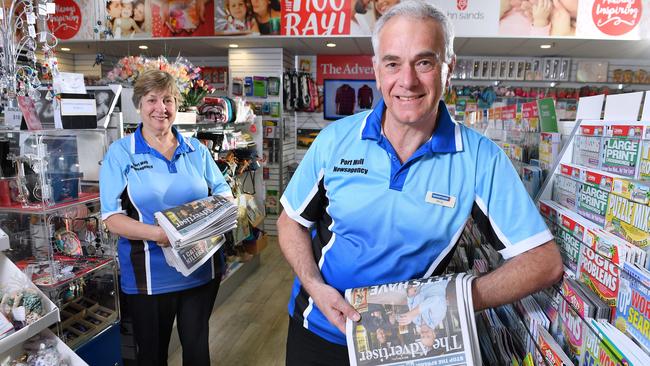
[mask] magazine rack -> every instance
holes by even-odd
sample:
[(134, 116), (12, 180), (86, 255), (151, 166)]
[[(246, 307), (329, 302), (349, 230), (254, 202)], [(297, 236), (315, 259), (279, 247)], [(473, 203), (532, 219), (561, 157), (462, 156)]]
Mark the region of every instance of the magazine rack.
[[(650, 156), (650, 135), (647, 131), (650, 118), (650, 98), (646, 97), (639, 122), (638, 118), (643, 92), (609, 96), (601, 118), (605, 96), (581, 98), (578, 106), (576, 123), (559, 156), (558, 162), (552, 167), (536, 201), (560, 249), (565, 268), (565, 279), (559, 284), (513, 304), (488, 311), (492, 316), (482, 314), (491, 335), (504, 323), (526, 343), (526, 351), (534, 355), (534, 364), (593, 364), (594, 359), (608, 360), (613, 364), (640, 364), (630, 358), (628, 348), (639, 357), (650, 356), (650, 341), (642, 326), (649, 323), (647, 311), (639, 305), (646, 304), (650, 295), (650, 278), (637, 267), (648, 268), (648, 251), (650, 239), (649, 218), (650, 181), (647, 169)], [(481, 339), (482, 346), (491, 360), (503, 360), (498, 351), (488, 351), (490, 339)], [(502, 137), (504, 133), (487, 128), (486, 132)], [(498, 267), (498, 261), (490, 261), (491, 267)], [(596, 323), (592, 318), (602, 318)]]
[[(623, 363), (623, 355), (617, 353), (626, 339), (609, 339), (586, 318), (588, 306), (586, 298), (595, 295), (606, 303), (612, 313), (606, 319), (621, 330), (644, 350), (647, 356), (650, 352), (648, 337), (627, 319), (629, 315), (637, 310), (630, 300), (631, 296), (642, 296), (645, 303), (650, 293), (649, 282), (630, 268), (634, 265), (648, 268), (647, 249), (648, 226), (642, 227), (630, 234), (631, 223), (624, 222), (616, 212), (615, 206), (630, 208), (634, 206), (634, 212), (641, 214), (648, 208), (649, 180), (638, 180), (647, 155), (647, 135), (635, 135), (634, 130), (625, 136), (617, 135), (616, 126), (647, 126), (650, 115), (646, 113), (650, 102), (647, 97), (640, 122), (638, 118), (642, 92), (608, 96), (603, 119), (601, 113), (605, 96), (581, 98), (578, 107), (576, 125), (560, 156), (559, 162), (546, 181), (538, 198), (538, 205), (559, 246), (565, 265), (565, 279), (572, 278), (586, 285), (587, 291), (577, 294), (567, 290), (565, 284), (544, 292), (548, 299), (547, 314), (556, 329), (548, 329), (573, 362), (583, 363), (595, 352), (584, 347), (599, 343), (615, 363)], [(647, 315), (638, 311), (636, 315), (640, 323), (648, 321)], [(615, 167), (606, 157), (620, 157)], [(643, 127), (639, 132), (646, 133)], [(570, 329), (582, 329), (575, 332)]]
[[(522, 179), (527, 190), (532, 198), (537, 195), (541, 185), (550, 168), (554, 165), (557, 158), (561, 142), (559, 132), (541, 132), (544, 131), (557, 131), (557, 125), (552, 100), (548, 99), (490, 108), (486, 111), (480, 110), (472, 114), (473, 118), (465, 120), (474, 128), (499, 145), (509, 158), (518, 174)], [(540, 107), (544, 113), (540, 118)]]
[(0, 228), (8, 234), (11, 247), (4, 253), (19, 269), (28, 274), (29, 279), (44, 292), (61, 311), (61, 321), (51, 329), (71, 347), (80, 347), (120, 318), (119, 313), (114, 240), (105, 229), (101, 220), (98, 185), (100, 164), (106, 149), (105, 130), (44, 130), (40, 131), (0, 131), (0, 159), (3, 176), (0, 180)]

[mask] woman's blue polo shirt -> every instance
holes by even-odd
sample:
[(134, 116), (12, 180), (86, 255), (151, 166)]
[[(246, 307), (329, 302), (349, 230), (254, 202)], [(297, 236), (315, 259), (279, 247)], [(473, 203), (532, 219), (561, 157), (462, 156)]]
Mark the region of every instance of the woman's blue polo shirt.
[[(177, 206), (212, 194), (217, 195), (232, 196), (231, 188), (227, 184), (207, 148), (194, 138), (185, 138), (173, 127), (178, 143), (173, 158), (169, 160), (148, 145), (141, 133), (141, 124), (134, 133), (114, 142), (110, 147), (103, 160), (100, 172), (100, 189), (102, 220), (114, 214), (124, 214), (138, 221), (148, 224), (155, 224), (154, 213), (161, 210)], [(160, 248), (154, 241), (132, 240), (120, 237), (118, 241), (118, 256), (120, 264), (122, 290), (128, 294), (158, 294), (178, 291), (199, 286), (206, 283), (220, 273), (220, 264), (213, 258), (187, 277), (168, 265)]]

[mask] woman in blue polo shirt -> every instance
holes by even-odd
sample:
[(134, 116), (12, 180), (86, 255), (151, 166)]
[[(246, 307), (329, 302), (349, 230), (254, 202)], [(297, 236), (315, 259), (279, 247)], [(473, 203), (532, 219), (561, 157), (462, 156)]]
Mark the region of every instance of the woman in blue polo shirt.
[(142, 122), (134, 133), (115, 142), (110, 146), (102, 164), (100, 176), (100, 193), (103, 219), (109, 230), (119, 236), (118, 249), (121, 277), (121, 285), (133, 323), (139, 365), (155, 365), (166, 364), (168, 346), (175, 317), (182, 347), (184, 365), (209, 365), (208, 322), (220, 283), (222, 264), (220, 253), (190, 275), (186, 277), (167, 264), (161, 247), (170, 245), (164, 231), (155, 224), (153, 213), (214, 194), (232, 197), (232, 193), (206, 147), (193, 138), (185, 138), (172, 126), (180, 96), (176, 81), (169, 73), (157, 69), (142, 72), (135, 83), (133, 101), (138, 108)]

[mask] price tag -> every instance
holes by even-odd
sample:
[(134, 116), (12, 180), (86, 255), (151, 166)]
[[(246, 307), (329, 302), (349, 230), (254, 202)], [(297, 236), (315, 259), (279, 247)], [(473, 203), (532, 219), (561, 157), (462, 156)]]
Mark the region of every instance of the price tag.
[(5, 119), (5, 125), (15, 127), (19, 127), (21, 123), (22, 116), (22, 112), (17, 108), (6, 108), (5, 111), (4, 115)]
[(4, 19), (4, 13), (3, 8), (0, 7), (0, 20), (3, 19)]
[(34, 38), (36, 37), (36, 33), (34, 25), (29, 25), (28, 28), (28, 33), (30, 37)]
[(38, 14), (42, 16), (48, 15), (47, 14), (47, 9), (46, 4), (38, 4)]
[(46, 10), (47, 14), (52, 15), (50, 14), (55, 14), (56, 11), (55, 4), (54, 2), (48, 2), (46, 5)]
[(39, 42), (43, 43), (46, 42), (47, 38), (47, 34), (46, 32), (43, 32), (39, 33)]
[(30, 12), (26, 14), (26, 19), (28, 24), (33, 25), (36, 23), (36, 17), (34, 13), (32, 12)]

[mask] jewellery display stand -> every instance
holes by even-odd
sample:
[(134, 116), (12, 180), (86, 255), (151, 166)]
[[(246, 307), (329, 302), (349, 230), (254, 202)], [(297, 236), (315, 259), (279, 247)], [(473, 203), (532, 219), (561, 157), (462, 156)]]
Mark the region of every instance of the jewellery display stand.
[(9, 235), (10, 248), (3, 253), (60, 309), (60, 321), (49, 328), (74, 350), (82, 347), (120, 319), (117, 285), (117, 269), (114, 238), (105, 230), (101, 217), (99, 197), (99, 168), (107, 147), (106, 130), (81, 130), (0, 131), (0, 167), (3, 176), (0, 180), (0, 228)]

